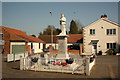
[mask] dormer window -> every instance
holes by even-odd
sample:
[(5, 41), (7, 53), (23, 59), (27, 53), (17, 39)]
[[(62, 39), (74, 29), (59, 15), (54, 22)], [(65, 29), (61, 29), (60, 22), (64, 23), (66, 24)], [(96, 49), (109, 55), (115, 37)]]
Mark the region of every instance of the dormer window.
[(94, 35), (95, 33), (95, 29), (90, 29), (90, 35)]

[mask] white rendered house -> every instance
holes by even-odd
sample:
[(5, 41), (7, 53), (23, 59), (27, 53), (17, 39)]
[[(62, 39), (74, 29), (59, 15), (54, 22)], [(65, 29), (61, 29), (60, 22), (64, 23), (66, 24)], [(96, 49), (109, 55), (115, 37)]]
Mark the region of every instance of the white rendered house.
[(95, 53), (99, 53), (97, 52), (101, 51), (104, 53), (105, 53), (110, 49), (114, 49), (118, 52), (120, 52), (120, 28), (119, 24), (116, 23), (111, 21), (107, 18), (107, 15), (104, 15), (103, 17), (102, 15), (100, 19), (85, 27), (83, 31), (83, 43), (84, 53), (93, 53), (91, 54)]

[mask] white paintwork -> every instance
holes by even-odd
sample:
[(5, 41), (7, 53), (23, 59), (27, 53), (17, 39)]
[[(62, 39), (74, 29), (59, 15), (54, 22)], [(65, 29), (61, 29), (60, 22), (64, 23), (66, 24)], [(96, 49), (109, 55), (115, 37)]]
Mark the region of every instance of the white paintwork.
[(11, 45), (25, 45), (25, 42), (11, 42)]
[(49, 47), (49, 45), (51, 45), (55, 48), (53, 49), (58, 49), (58, 43), (52, 43), (54, 44), (48, 43), (47, 42), (45, 48)]
[[(35, 42), (32, 42), (33, 44), (34, 53), (36, 53), (43, 52), (42, 48), (43, 50), (43, 43), (40, 43), (40, 50), (39, 47), (39, 43)], [(27, 44), (31, 46), (31, 42), (29, 42), (29, 43)]]
[[(91, 48), (92, 45), (88, 44), (92, 41), (90, 40), (99, 40), (97, 44), (97, 52), (101, 50), (103, 51), (101, 52), (106, 52), (107, 51), (107, 47), (106, 43), (115, 43), (113, 42), (118, 43), (120, 43), (120, 39), (118, 42), (118, 37), (120, 35), (120, 31), (118, 36), (118, 29), (119, 27), (116, 25), (115, 25), (103, 20), (103, 19), (104, 18), (100, 19), (96, 21), (84, 28), (83, 33), (83, 39), (84, 49), (84, 53), (92, 53), (92, 48), (91, 50), (92, 46)], [(106, 33), (106, 29), (116, 29), (116, 35), (107, 35)], [(95, 29), (95, 35), (90, 35), (90, 29)], [(117, 48), (118, 51), (118, 46), (116, 46)], [(107, 20), (109, 21), (108, 18)], [(102, 27), (104, 28), (101, 28)]]
[(29, 56), (28, 55), (28, 53), (19, 53), (15, 54), (7, 54), (7, 62), (18, 60), (20, 60), (20, 56), (25, 57)]
[(42, 52), (43, 46), (41, 42), (40, 45), (40, 50), (39, 47), (39, 43), (33, 43), (34, 48), (33, 46), (34, 52), (35, 53)]
[[(53, 44), (54, 49), (58, 50), (58, 43), (53, 43)], [(48, 45), (53, 45), (50, 43), (46, 43), (45, 49), (46, 48), (50, 46)], [(75, 44), (73, 43), (68, 43), (67, 46)], [(56, 47), (56, 48), (55, 49), (55, 47)]]
[(60, 35), (66, 35), (66, 30), (65, 26), (66, 22), (66, 17), (65, 19), (64, 14), (61, 14), (60, 23), (61, 27), (61, 31)]
[(89, 64), (89, 70), (90, 72), (92, 68), (95, 64), (95, 58), (94, 61)]

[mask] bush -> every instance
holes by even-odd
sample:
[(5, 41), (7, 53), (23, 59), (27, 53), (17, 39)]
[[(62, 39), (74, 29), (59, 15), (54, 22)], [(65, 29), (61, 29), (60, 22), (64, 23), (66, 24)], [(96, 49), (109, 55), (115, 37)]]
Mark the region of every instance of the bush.
[(66, 63), (71, 64), (72, 64), (74, 60), (72, 59), (74, 58), (68, 58), (70, 59), (66, 59)]
[(38, 58), (34, 57), (36, 58), (32, 58), (31, 61), (35, 63), (38, 61)]
[(102, 55), (102, 51), (99, 51), (99, 55)]
[(109, 55), (116, 55), (118, 53), (114, 50), (116, 49), (109, 49), (108, 52)]

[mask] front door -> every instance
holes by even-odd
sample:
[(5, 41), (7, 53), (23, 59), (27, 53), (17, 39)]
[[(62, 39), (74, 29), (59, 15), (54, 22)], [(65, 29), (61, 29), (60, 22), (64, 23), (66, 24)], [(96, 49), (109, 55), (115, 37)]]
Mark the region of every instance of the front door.
[(97, 53), (97, 44), (93, 44), (92, 47), (92, 52), (93, 54)]

